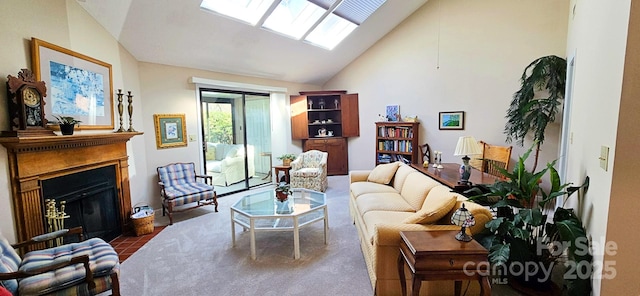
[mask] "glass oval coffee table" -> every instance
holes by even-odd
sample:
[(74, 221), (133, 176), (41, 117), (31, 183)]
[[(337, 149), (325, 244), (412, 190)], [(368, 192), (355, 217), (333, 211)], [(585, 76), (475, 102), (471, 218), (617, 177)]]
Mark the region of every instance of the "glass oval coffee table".
[(299, 229), (312, 223), (318, 221), (324, 221), (324, 243), (327, 244), (328, 234), (328, 217), (326, 201), (326, 195), (323, 193), (305, 189), (292, 189), (293, 193), (289, 195), (288, 199), (283, 202), (276, 200), (274, 189), (248, 195), (243, 197), (231, 207), (231, 218), (232, 246), (235, 247), (235, 224), (242, 226), (245, 231), (248, 230), (250, 234), (251, 258), (256, 260), (256, 251), (255, 232), (260, 231), (292, 231), (294, 238), (294, 259), (300, 259)]

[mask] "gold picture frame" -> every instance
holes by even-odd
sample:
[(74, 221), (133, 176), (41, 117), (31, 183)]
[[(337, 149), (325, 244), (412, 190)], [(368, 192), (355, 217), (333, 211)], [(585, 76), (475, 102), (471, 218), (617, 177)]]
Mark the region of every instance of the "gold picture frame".
[(187, 146), (187, 140), (185, 116), (184, 114), (154, 114), (154, 123), (156, 140), (156, 144), (158, 149), (181, 147)]
[[(33, 71), (37, 79), (45, 82), (48, 95), (45, 100), (44, 112), (48, 121), (55, 121), (54, 116), (70, 116), (81, 122), (80, 129), (110, 130), (114, 128), (113, 86), (112, 81), (112, 66), (107, 63), (36, 38), (31, 38)], [(59, 130), (58, 124), (49, 124), (48, 128)]]

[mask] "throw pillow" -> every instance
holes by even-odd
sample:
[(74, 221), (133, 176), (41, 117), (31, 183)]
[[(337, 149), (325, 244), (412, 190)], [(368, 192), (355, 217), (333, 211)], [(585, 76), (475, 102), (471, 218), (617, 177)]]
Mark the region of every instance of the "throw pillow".
[(457, 196), (453, 194), (448, 194), (446, 195), (429, 195), (425, 201), (422, 208), (418, 211), (405, 219), (402, 223), (409, 224), (432, 224), (436, 222), (446, 215), (454, 206), (457, 200)]
[(368, 177), (367, 181), (382, 184), (389, 184), (391, 180), (396, 172), (399, 164), (397, 162), (393, 162), (395, 163), (381, 164), (375, 167), (370, 173)]
[(227, 151), (224, 157), (225, 159), (228, 158), (233, 158), (237, 156), (239, 152), (239, 147), (232, 146)]

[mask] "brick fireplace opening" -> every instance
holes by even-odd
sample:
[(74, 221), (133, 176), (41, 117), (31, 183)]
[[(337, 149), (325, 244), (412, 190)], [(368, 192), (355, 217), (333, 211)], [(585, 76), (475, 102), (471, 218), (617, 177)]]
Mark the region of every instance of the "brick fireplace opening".
[[(117, 214), (108, 219), (119, 228), (119, 233), (124, 233), (130, 231), (131, 202), (128, 168), (128, 159), (126, 143), (131, 137), (143, 134), (139, 132), (125, 132), (85, 135), (57, 136), (15, 137), (0, 137), (0, 143), (7, 148), (8, 160), (11, 184), (12, 202), (18, 240), (22, 241), (46, 232), (46, 222), (44, 209), (45, 193), (54, 190), (53, 195), (57, 195), (74, 200), (74, 195), (91, 192), (99, 194), (101, 200), (110, 191), (115, 193), (115, 205), (112, 210)], [(113, 183), (110, 189), (87, 188), (70, 192), (57, 194), (59, 187), (73, 187), (63, 181), (62, 185), (47, 185), (59, 178), (63, 180), (76, 180), (75, 173), (82, 177), (85, 173), (105, 168), (113, 172)], [(92, 229), (93, 225), (92, 219), (104, 219), (97, 216), (88, 218)], [(104, 229), (95, 231), (96, 235), (102, 232), (109, 232)], [(96, 204), (86, 208), (89, 212)], [(88, 201), (80, 205), (85, 206), (91, 203)]]

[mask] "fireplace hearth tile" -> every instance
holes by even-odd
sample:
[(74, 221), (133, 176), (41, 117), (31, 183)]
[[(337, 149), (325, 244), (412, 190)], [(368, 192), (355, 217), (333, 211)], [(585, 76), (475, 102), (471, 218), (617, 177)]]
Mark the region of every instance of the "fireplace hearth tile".
[(118, 254), (121, 263), (127, 259), (154, 237), (163, 230), (167, 226), (155, 226), (154, 230), (152, 233), (144, 235), (138, 237), (133, 234), (126, 234), (119, 236), (111, 241), (110, 243), (114, 248)]

